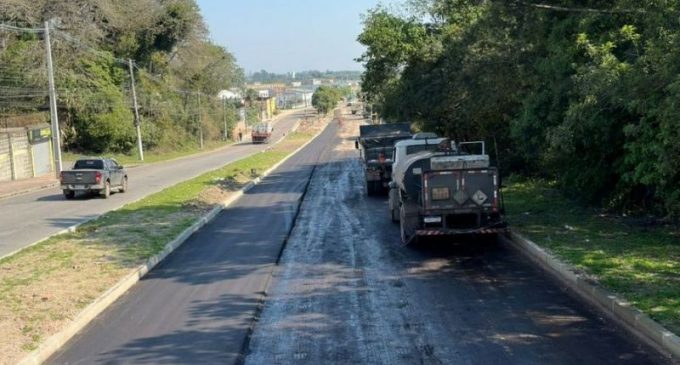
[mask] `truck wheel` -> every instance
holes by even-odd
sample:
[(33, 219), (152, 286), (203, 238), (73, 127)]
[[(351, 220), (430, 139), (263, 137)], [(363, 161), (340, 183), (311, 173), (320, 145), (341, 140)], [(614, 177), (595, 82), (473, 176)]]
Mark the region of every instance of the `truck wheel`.
[(372, 196), (376, 195), (374, 182), (370, 181), (366, 182), (366, 188), (367, 196)]
[(101, 191), (101, 195), (104, 199), (108, 199), (110, 195), (110, 182), (107, 180), (104, 187)]
[(128, 189), (128, 178), (124, 176), (122, 184), (119, 190), (121, 193), (125, 193)]
[(400, 213), (399, 208), (393, 208), (391, 211), (391, 221), (394, 223), (398, 223), (400, 220)]
[(63, 192), (64, 197), (69, 200), (74, 198), (75, 196), (75, 191), (66, 189), (64, 189)]
[(417, 237), (415, 234), (415, 228), (409, 224), (413, 222), (406, 218), (404, 204), (402, 204), (400, 210), (400, 224), (401, 242), (404, 246), (417, 243)]

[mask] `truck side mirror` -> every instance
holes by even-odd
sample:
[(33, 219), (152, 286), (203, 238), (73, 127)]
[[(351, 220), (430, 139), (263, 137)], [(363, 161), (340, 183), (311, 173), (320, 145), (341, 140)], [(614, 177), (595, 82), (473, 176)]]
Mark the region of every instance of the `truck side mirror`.
[(359, 144), (357, 140), (355, 140), (355, 149), (359, 149)]

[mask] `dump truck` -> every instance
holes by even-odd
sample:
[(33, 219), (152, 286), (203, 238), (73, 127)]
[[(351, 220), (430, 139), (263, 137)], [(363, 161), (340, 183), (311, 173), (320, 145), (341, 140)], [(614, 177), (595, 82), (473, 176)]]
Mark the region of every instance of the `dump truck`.
[(411, 138), (410, 123), (392, 123), (390, 124), (366, 125), (360, 126), (360, 136), (355, 142), (355, 147), (360, 150), (360, 155), (364, 165), (367, 196), (383, 194), (388, 191), (388, 185), (391, 179), (392, 167), (394, 148), (394, 143), (401, 140)]
[[(393, 166), (393, 179), (388, 186), (396, 192), (390, 194), (390, 199), (397, 199), (389, 204), (399, 209), (399, 219), (402, 244), (413, 244), (424, 237), (439, 236), (451, 236), (465, 234), (485, 234), (493, 236), (506, 230), (506, 225), (500, 189), (498, 169), (490, 166), (489, 159), (484, 150), (484, 142), (467, 142), (456, 144), (447, 139), (441, 142), (435, 151), (427, 151), (408, 156)], [(463, 152), (472, 144), (479, 145), (482, 153)]]
[(273, 131), (273, 127), (271, 123), (266, 122), (256, 124), (252, 127), (251, 136), (252, 142), (253, 144), (260, 143), (269, 143)]

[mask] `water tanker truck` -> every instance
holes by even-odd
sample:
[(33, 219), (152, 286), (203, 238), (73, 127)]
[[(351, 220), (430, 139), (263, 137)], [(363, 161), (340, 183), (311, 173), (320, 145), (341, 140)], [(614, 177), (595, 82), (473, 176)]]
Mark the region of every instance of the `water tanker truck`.
[(388, 185), (391, 179), (394, 145), (397, 141), (411, 138), (410, 124), (406, 123), (393, 123), (389, 124), (365, 125), (360, 126), (360, 135), (355, 143), (355, 147), (360, 150), (361, 158), (364, 164), (367, 195), (376, 195), (384, 193), (388, 190)]
[[(468, 142), (456, 144), (444, 139), (435, 151), (426, 151), (408, 156), (393, 166), (393, 180), (389, 185), (395, 192), (390, 194), (390, 206), (398, 207), (402, 244), (415, 243), (419, 238), (431, 236), (450, 236), (464, 234), (486, 234), (493, 235), (505, 231), (506, 224), (503, 217), (503, 209), (500, 193), (498, 169), (489, 166), (489, 157), (484, 152), (484, 142)], [(473, 144), (481, 146), (481, 154), (462, 153), (462, 148), (468, 148)]]

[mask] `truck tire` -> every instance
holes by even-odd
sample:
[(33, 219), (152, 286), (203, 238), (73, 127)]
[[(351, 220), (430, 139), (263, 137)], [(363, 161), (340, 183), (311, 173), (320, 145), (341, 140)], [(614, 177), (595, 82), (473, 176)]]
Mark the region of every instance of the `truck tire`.
[(375, 182), (371, 181), (367, 181), (366, 184), (366, 190), (367, 196), (374, 196), (376, 195), (376, 191)]
[(401, 242), (404, 246), (417, 243), (417, 237), (415, 233), (415, 227), (417, 223), (417, 216), (415, 219), (406, 217), (405, 210), (405, 204), (402, 203), (400, 209), (400, 224)]
[(100, 194), (104, 199), (108, 199), (110, 195), (111, 190), (110, 189), (110, 182), (107, 180), (105, 183), (104, 187), (101, 191)]
[(400, 213), (399, 208), (395, 208), (391, 209), (391, 220), (393, 223), (397, 223), (400, 222)]
[(67, 189), (64, 189), (63, 192), (64, 197), (68, 200), (70, 200), (74, 198), (75, 196), (75, 191)]
[(125, 193), (128, 189), (128, 178), (126, 177), (124, 177), (120, 188), (119, 190), (121, 193)]

